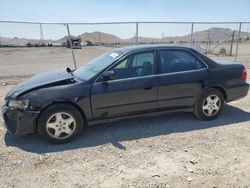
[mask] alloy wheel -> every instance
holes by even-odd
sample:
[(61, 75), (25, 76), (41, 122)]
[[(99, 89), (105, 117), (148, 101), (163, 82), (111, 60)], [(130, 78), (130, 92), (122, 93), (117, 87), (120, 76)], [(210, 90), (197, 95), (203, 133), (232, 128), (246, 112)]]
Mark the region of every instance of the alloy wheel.
[(63, 112), (59, 112), (50, 116), (46, 124), (46, 129), (48, 134), (54, 138), (59, 139), (63, 139), (67, 138), (72, 135), (76, 128), (76, 122), (74, 118), (70, 114)]
[(221, 102), (220, 98), (216, 95), (211, 95), (207, 97), (204, 101), (202, 107), (203, 112), (205, 115), (210, 117), (216, 115), (219, 111), (221, 107)]

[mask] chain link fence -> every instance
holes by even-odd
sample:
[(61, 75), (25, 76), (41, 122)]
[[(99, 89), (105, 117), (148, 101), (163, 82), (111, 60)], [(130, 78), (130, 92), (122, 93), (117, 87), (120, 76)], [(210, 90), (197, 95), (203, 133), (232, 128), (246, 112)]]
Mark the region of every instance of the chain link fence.
[(21, 75), (30, 75), (46, 71), (65, 67), (76, 68), (88, 62), (95, 57), (114, 48), (133, 45), (150, 44), (160, 44), (179, 45), (193, 47), (214, 59), (235, 61), (239, 61), (249, 67), (250, 63), (250, 39), (249, 41), (250, 22), (117, 22), (95, 23), (48, 23), (26, 22), (16, 22), (0, 21), (0, 77), (5, 77)]

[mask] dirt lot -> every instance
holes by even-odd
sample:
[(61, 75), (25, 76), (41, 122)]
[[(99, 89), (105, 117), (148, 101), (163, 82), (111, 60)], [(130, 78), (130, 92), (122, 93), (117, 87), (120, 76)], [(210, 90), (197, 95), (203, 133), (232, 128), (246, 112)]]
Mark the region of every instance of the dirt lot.
[[(11, 75), (16, 76), (30, 75), (61, 68), (69, 67), (74, 68), (73, 58), (72, 57), (71, 50), (66, 48), (59, 48), (54, 47), (50, 48), (0, 48), (0, 78), (5, 78), (11, 76)], [(79, 49), (75, 50), (76, 61), (78, 66), (80, 66), (88, 62), (92, 59), (103, 53), (112, 49), (107, 47), (84, 47), (83, 49)]]
[[(41, 139), (38, 135), (14, 136), (6, 132), (1, 118), (0, 123), (0, 187), (116, 187), (214, 187), (250, 187), (250, 108), (249, 104), (250, 94), (248, 97), (227, 105), (219, 118), (213, 121), (207, 122), (198, 120), (188, 113), (169, 114), (162, 116), (101, 125), (92, 127), (83, 132), (80, 138), (71, 143), (63, 145), (51, 145)], [(13, 85), (0, 86), (1, 105), (3, 102), (3, 97)]]

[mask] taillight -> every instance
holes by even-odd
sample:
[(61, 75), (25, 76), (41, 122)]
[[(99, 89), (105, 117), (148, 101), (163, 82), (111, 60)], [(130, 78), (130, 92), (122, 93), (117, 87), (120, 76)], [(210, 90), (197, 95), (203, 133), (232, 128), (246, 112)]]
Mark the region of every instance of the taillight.
[(247, 77), (247, 71), (245, 67), (244, 68), (242, 72), (241, 73), (241, 77), (240, 75), (241, 80), (242, 80), (246, 81)]

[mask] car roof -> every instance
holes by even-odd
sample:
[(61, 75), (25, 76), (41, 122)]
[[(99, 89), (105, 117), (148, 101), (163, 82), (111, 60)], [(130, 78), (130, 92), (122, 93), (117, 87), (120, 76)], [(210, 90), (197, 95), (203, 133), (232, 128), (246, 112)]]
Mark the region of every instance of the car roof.
[(162, 48), (173, 49), (190, 49), (194, 50), (193, 48), (184, 46), (167, 45), (161, 44), (157, 44), (155, 45), (143, 45), (131, 46), (119, 48), (114, 49), (114, 51), (120, 51), (126, 53), (135, 52), (133, 51), (149, 50)]

